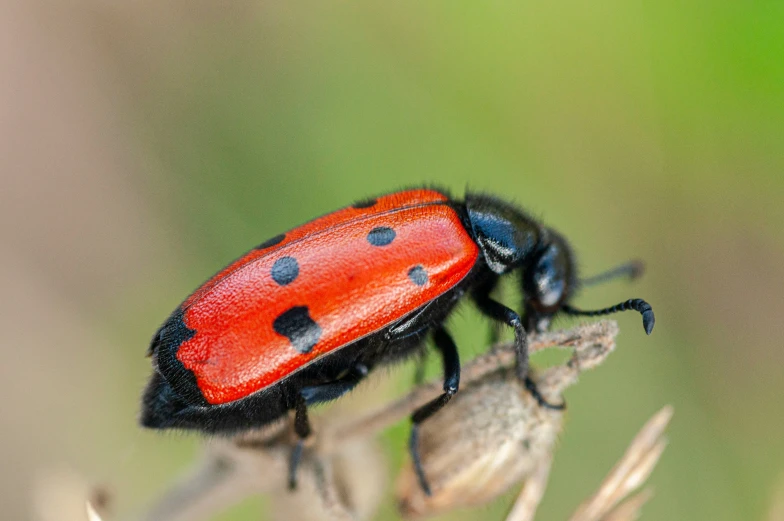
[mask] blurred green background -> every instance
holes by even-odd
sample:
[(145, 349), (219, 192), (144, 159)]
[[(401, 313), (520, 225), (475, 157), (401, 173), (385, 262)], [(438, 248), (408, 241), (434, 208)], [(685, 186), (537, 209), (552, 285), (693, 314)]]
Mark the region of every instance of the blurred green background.
[[(196, 437), (140, 431), (135, 422), (139, 395), (150, 370), (144, 353), (153, 331), (181, 299), (217, 269), (263, 239), (357, 199), (410, 185), (438, 183), (461, 195), (467, 186), (517, 201), (570, 238), (586, 276), (634, 256), (647, 260), (647, 276), (633, 286), (618, 282), (587, 291), (576, 300), (581, 307), (606, 306), (632, 296), (646, 298), (656, 308), (657, 331), (645, 338), (637, 314), (620, 315), (619, 351), (568, 393), (568, 419), (539, 519), (563, 519), (595, 488), (642, 423), (664, 403), (676, 407), (668, 448), (651, 481), (657, 495), (644, 509), (644, 519), (774, 520), (776, 490), (784, 488), (784, 176), (784, 3), (780, 2), (493, 2), (156, 2), (142, 0), (115, 5), (85, 0), (70, 3), (12, 0), (0, 21), (2, 205), (2, 325), (0, 495), (8, 519), (44, 519), (51, 474), (108, 484), (120, 513), (137, 510), (186, 469), (199, 450)], [(480, 319), (467, 305), (452, 322), (467, 359), (485, 340)], [(501, 519), (511, 498), (447, 519)], [(402, 424), (383, 438), (392, 462), (401, 461), (407, 427)], [(264, 500), (251, 500), (218, 519), (263, 519)], [(392, 372), (399, 393), (410, 386), (411, 367)], [(396, 519), (390, 495), (378, 519)]]

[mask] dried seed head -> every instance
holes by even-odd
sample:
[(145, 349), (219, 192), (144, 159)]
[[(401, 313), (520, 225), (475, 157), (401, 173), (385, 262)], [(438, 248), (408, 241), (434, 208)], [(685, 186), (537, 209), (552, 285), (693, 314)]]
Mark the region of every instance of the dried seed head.
[(432, 496), (426, 496), (419, 485), (409, 461), (398, 480), (397, 497), (400, 510), (405, 517), (411, 519), (437, 514), (456, 508), (484, 504), (496, 498), (530, 475), (544, 456), (550, 453), (561, 428), (562, 412), (541, 407), (509, 369), (492, 374), (461, 390), (447, 407), (421, 425), (419, 447), (425, 473), (432, 491)]

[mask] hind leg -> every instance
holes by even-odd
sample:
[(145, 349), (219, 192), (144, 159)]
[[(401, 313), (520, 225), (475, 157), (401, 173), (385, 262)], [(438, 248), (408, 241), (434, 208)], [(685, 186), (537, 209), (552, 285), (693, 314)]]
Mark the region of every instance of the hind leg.
[(447, 331), (441, 327), (434, 331), (434, 339), (436, 347), (442, 355), (444, 374), (443, 394), (419, 408), (413, 413), (411, 418), (413, 423), (409, 440), (409, 448), (417, 477), (423, 490), (428, 495), (432, 495), (423, 468), (419, 452), (419, 425), (446, 405), (457, 392), (459, 387), (460, 373), (460, 363), (456, 345)]
[(297, 483), (297, 472), (302, 456), (304, 448), (304, 441), (310, 434), (312, 429), (308, 418), (306, 401), (304, 397), (300, 395), (297, 400), (295, 408), (295, 415), (294, 426), (295, 432), (299, 438), (292, 452), (289, 462), (289, 466), (288, 485), (290, 490), (296, 489)]
[(520, 316), (513, 310), (493, 299), (485, 292), (479, 291), (474, 294), (474, 299), (480, 311), (487, 316), (499, 323), (506, 324), (514, 329), (514, 341), (516, 352), (516, 374), (539, 404), (540, 406), (556, 410), (561, 410), (565, 408), (565, 403), (557, 404), (551, 404), (545, 400), (536, 387), (535, 383), (531, 380), (528, 374), (529, 357), (527, 339), (527, 334)]
[(305, 439), (309, 436), (312, 431), (308, 417), (307, 406), (336, 399), (353, 389), (368, 373), (369, 369), (364, 364), (356, 364), (350, 372), (338, 380), (320, 385), (303, 388), (298, 395), (295, 407), (294, 429), (299, 439), (292, 452), (289, 464), (288, 484), (290, 489), (295, 489), (297, 482), (297, 471), (303, 455)]

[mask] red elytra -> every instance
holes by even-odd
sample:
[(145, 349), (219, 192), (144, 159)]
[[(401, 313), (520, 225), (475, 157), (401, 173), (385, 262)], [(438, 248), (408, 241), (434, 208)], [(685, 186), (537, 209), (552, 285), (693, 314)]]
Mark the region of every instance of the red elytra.
[[(276, 244), (246, 254), (207, 282), (182, 304), (183, 321), (195, 334), (179, 346), (176, 357), (195, 377), (200, 391), (209, 404), (222, 404), (238, 400), (271, 385), (324, 356), (387, 326), (450, 290), (466, 276), (475, 264), (479, 253), (478, 248), (443, 194), (432, 190), (412, 190), (379, 197), (371, 207), (349, 207), (317, 219), (290, 231)], [(275, 321), (293, 309), (305, 310), (293, 319), (309, 321), (316, 330), (308, 344), (298, 347), (292, 339), (275, 330)], [(377, 244), (372, 244), (374, 230), (378, 237)], [(276, 262), (280, 270), (275, 279)]]

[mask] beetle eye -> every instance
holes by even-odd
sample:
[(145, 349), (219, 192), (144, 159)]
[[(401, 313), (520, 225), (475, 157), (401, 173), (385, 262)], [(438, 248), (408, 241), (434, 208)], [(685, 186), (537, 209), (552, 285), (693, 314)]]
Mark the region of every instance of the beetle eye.
[(566, 278), (564, 260), (559, 247), (552, 243), (541, 253), (531, 268), (529, 285), (526, 290), (533, 299), (543, 308), (550, 308), (558, 305), (562, 300), (566, 290)]
[(552, 272), (539, 272), (535, 277), (537, 288), (537, 296), (542, 305), (548, 307), (556, 305), (560, 300), (564, 292), (564, 283), (563, 279), (554, 278)]

